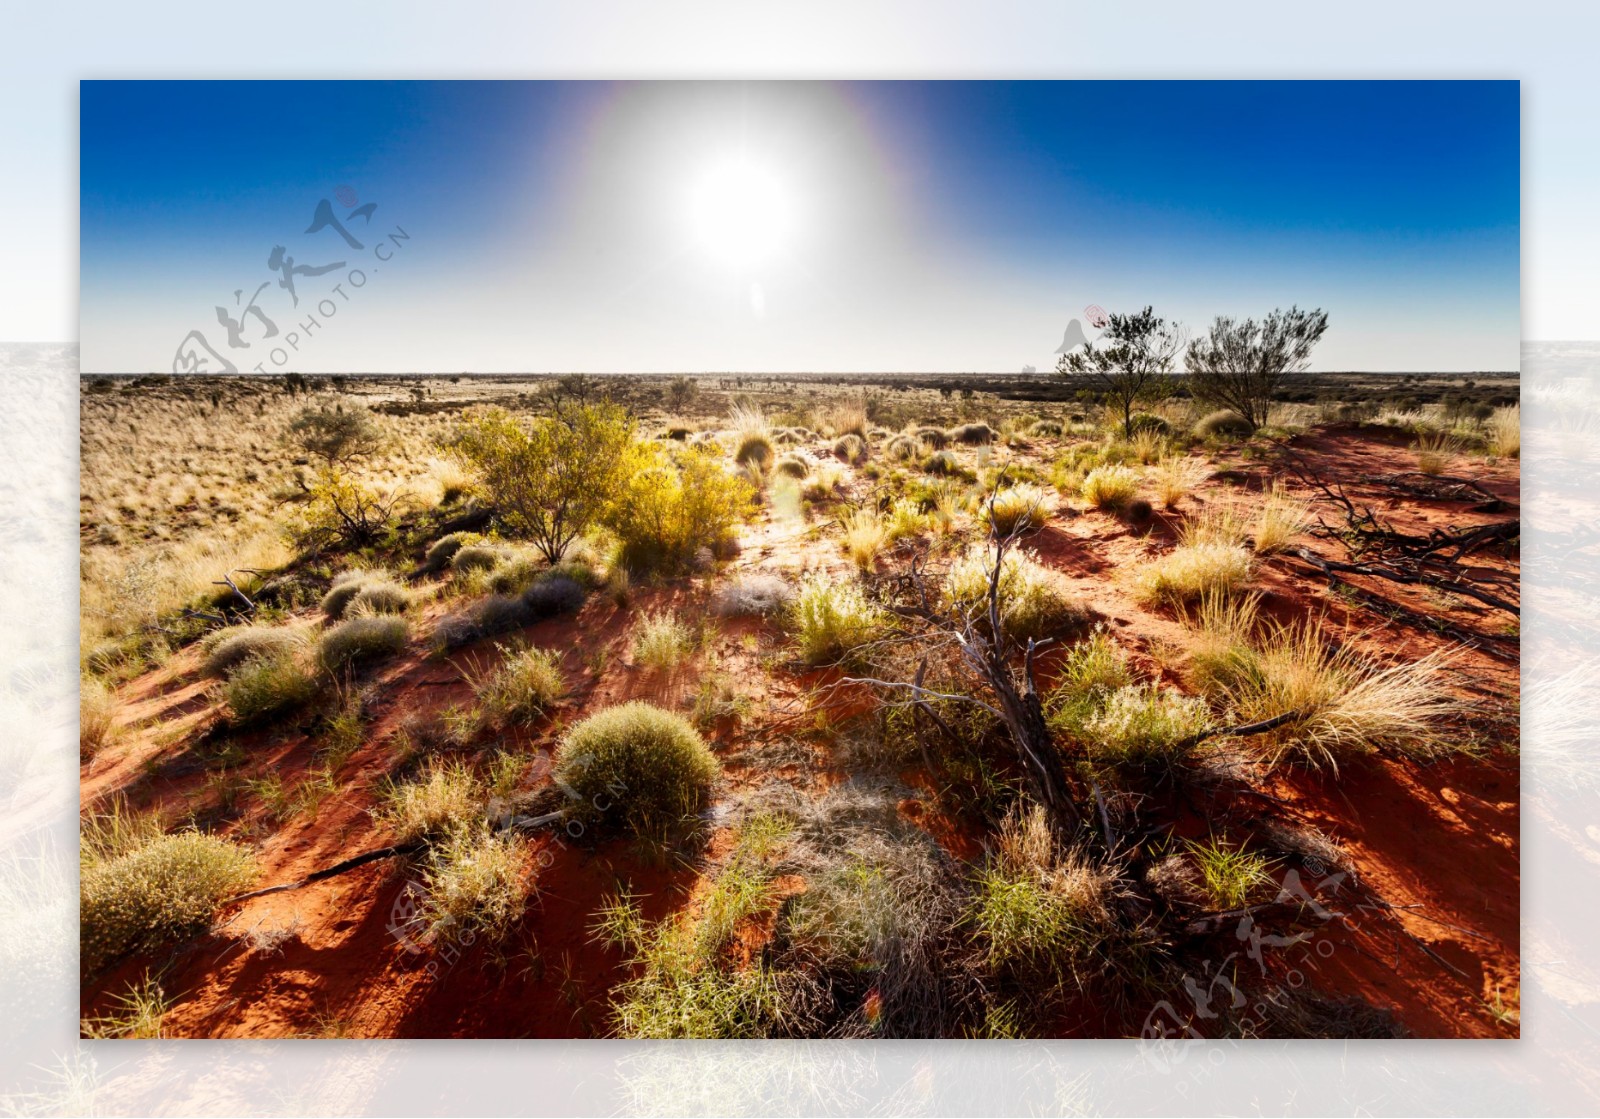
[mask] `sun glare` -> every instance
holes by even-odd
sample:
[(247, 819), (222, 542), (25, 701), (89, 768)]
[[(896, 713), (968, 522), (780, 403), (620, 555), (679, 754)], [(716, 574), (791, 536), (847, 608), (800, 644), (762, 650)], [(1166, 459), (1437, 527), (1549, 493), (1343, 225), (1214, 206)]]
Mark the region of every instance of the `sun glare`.
[(739, 157), (718, 162), (706, 168), (694, 182), (691, 198), (692, 231), (699, 249), (725, 267), (744, 268), (764, 263), (782, 249), (788, 237), (792, 219), (791, 202), (783, 183), (771, 170)]

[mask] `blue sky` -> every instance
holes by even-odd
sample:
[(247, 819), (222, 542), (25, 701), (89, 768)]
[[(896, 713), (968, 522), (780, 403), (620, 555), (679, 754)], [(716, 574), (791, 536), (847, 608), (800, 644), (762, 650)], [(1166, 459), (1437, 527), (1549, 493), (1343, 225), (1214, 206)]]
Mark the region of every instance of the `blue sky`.
[[(1011, 370), (1050, 366), (1064, 327), (1088, 305), (1133, 310), (1147, 303), (1197, 333), (1217, 314), (1258, 315), (1293, 302), (1330, 312), (1317, 369), (1515, 369), (1519, 342), (1519, 91), (1516, 82), (566, 83), (84, 82), (81, 88), (81, 333), (85, 371), (169, 370), (182, 340), (199, 330), (217, 363), (276, 371)], [(278, 245), (302, 267), (340, 267), (295, 277), (296, 307), (267, 261)], [(306, 233), (323, 198), (361, 249), (328, 228)], [(232, 347), (216, 307), (241, 321)], [(239, 314), (261, 283), (258, 318)]]

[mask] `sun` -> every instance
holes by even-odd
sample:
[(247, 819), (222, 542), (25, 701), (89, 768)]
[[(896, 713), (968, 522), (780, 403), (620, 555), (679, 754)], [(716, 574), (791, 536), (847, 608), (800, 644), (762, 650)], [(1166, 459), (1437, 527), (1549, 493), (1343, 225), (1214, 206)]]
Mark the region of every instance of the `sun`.
[(690, 219), (693, 238), (700, 251), (719, 264), (729, 268), (746, 269), (771, 261), (786, 245), (792, 228), (792, 201), (782, 179), (769, 168), (742, 157), (731, 157), (709, 164), (694, 180), (690, 194)]

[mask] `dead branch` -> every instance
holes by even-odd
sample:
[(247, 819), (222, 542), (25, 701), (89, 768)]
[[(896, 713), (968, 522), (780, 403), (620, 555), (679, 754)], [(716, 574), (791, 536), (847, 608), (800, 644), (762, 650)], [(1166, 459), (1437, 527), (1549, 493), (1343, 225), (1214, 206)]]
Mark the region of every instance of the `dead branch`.
[[(312, 873), (297, 881), (266, 887), (230, 897), (220, 904), (225, 906), (264, 896), (299, 889), (354, 870), (373, 862), (420, 853), (428, 846), (425, 840), (418, 839), (408, 842), (367, 851)], [(565, 812), (557, 811), (537, 816), (510, 815), (489, 819), (489, 825), (498, 831), (532, 831), (563, 819)]]

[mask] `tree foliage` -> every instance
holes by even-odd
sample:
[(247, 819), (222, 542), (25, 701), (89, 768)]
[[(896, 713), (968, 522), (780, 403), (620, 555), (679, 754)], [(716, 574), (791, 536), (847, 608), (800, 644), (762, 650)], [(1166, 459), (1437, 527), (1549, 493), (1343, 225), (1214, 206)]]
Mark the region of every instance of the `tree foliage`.
[(607, 514), (606, 524), (620, 541), (620, 560), (626, 568), (643, 573), (675, 574), (689, 567), (702, 546), (717, 552), (731, 540), (735, 526), (751, 512), (756, 490), (747, 480), (729, 472), (717, 457), (698, 448), (682, 449), (671, 455), (657, 444), (639, 444), (632, 457), (632, 470)]
[(1286, 374), (1306, 369), (1312, 350), (1327, 328), (1328, 315), (1322, 310), (1303, 311), (1293, 306), (1288, 310), (1276, 309), (1261, 321), (1218, 316), (1208, 334), (1189, 343), (1186, 362), (1191, 390), (1198, 400), (1235, 411), (1249, 422), (1252, 431), (1265, 423), (1272, 399)]
[(552, 415), (524, 421), (497, 407), (481, 412), (458, 431), (447, 449), (477, 477), (495, 505), (502, 522), (510, 532), (527, 537), (550, 563), (557, 562), (568, 545), (600, 520), (635, 465), (634, 424), (623, 409), (605, 401), (561, 407)]
[(1134, 435), (1133, 414), (1136, 406), (1153, 404), (1171, 394), (1173, 386), (1170, 375), (1174, 361), (1184, 349), (1180, 328), (1155, 315), (1152, 307), (1130, 314), (1111, 313), (1109, 325), (1099, 339), (1086, 343), (1084, 349), (1061, 354), (1056, 371), (1062, 377), (1088, 377), (1110, 407), (1120, 414), (1125, 439)]
[(338, 403), (307, 406), (298, 412), (288, 426), (286, 437), (291, 444), (310, 456), (322, 458), (330, 467), (372, 454), (382, 447), (382, 433), (369, 410), (358, 406), (347, 408)]

